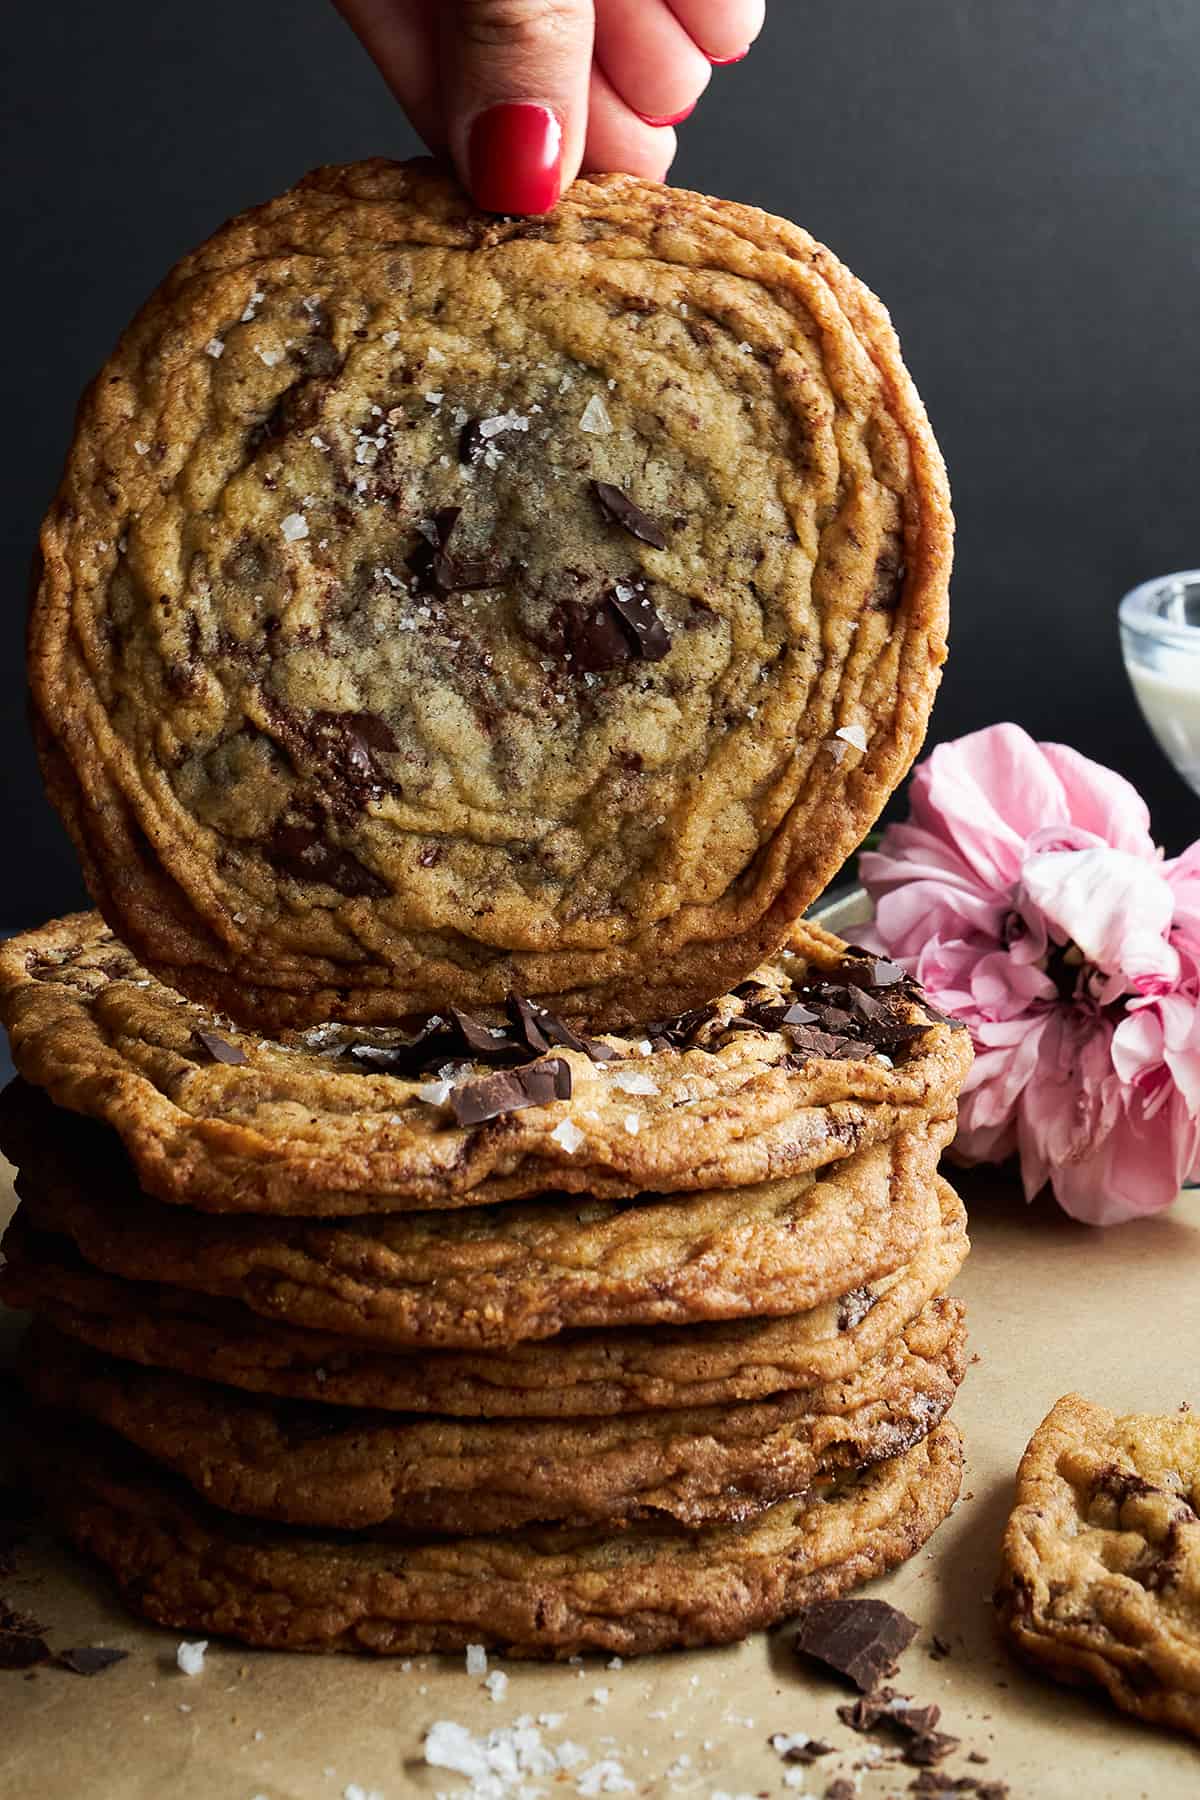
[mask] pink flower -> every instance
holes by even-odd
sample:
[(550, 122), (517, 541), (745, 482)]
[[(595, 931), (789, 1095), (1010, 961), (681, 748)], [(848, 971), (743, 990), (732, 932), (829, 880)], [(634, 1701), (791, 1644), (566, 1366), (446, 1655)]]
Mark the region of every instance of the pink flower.
[(1036, 743), (1018, 726), (1002, 723), (935, 749), (913, 775), (910, 820), (885, 830), (878, 850), (860, 857), (861, 876), (875, 904), (874, 943), (917, 975), (936, 1004), (969, 1025), (977, 1056), (963, 1091), (956, 1149), (966, 1162), (998, 1161), (1017, 1153), (1028, 1199), (1048, 1182), (1067, 1213), (1094, 1224), (1112, 1224), (1168, 1206), (1200, 1160), (1200, 844), (1168, 862), (1152, 842), (1146, 805), (1123, 778), (1061, 745)]

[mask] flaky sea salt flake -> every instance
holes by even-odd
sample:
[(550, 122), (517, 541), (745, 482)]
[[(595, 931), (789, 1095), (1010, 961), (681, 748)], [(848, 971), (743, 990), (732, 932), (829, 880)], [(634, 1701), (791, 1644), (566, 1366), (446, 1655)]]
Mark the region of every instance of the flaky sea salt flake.
[(865, 752), (868, 746), (865, 728), (860, 724), (854, 724), (839, 728), (834, 735), (861, 752)]
[(223, 340), (214, 336), (204, 345), (205, 353), (214, 360), (218, 359), (223, 355), (225, 347)]
[(287, 515), (281, 520), (280, 529), (282, 535), (287, 542), (296, 542), (305, 539), (309, 536), (309, 526), (302, 513), (294, 512)]
[(618, 1071), (612, 1075), (612, 1084), (627, 1093), (635, 1095), (657, 1095), (660, 1091), (657, 1085), (650, 1077), (635, 1071)]
[(551, 1137), (569, 1154), (573, 1154), (581, 1147), (585, 1140), (584, 1134), (570, 1119), (564, 1119), (552, 1130)]
[(602, 398), (598, 395), (593, 395), (589, 400), (579, 421), (580, 429), (588, 434), (601, 435), (610, 433), (613, 429), (612, 419)]
[(198, 1676), (204, 1669), (206, 1652), (208, 1648), (208, 1640), (187, 1642), (183, 1641), (177, 1646), (176, 1657), (177, 1666), (182, 1673), (188, 1676)]

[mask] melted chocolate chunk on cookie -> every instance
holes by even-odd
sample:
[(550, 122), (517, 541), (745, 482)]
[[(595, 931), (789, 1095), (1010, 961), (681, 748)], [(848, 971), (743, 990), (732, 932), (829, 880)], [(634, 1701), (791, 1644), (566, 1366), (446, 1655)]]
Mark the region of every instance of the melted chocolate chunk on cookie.
[(304, 732), (306, 739), (321, 753), (326, 765), (339, 779), (353, 803), (363, 807), (381, 796), (393, 785), (376, 760), (376, 753), (395, 753), (399, 747), (387, 722), (376, 714), (366, 711), (339, 713), (320, 710), (313, 713)]
[(672, 1019), (655, 1021), (645, 1027), (654, 1048), (689, 1048), (696, 1047), (707, 1026), (719, 1017), (718, 1007), (714, 1003), (688, 1010)]
[(343, 1047), (339, 1053), (368, 1070), (415, 1080), (441, 1070), (455, 1060), (466, 1066), (482, 1063), (498, 1069), (533, 1064), (551, 1049), (570, 1049), (586, 1055), (595, 1063), (617, 1059), (621, 1052), (609, 1045), (581, 1035), (552, 1011), (515, 995), (508, 1000), (509, 1026), (492, 1025), (456, 1007), (424, 1019), (413, 1037), (400, 1042), (359, 1042)]
[(667, 655), (671, 642), (669, 631), (640, 584), (617, 582), (597, 606), (575, 600), (565, 600), (556, 609), (549, 640), (570, 665), (572, 673), (581, 675), (602, 673), (634, 661), (659, 661)]
[(299, 882), (324, 884), (347, 897), (384, 898), (389, 891), (386, 885), (351, 853), (331, 844), (316, 827), (308, 824), (280, 824), (266, 846), (266, 854), (275, 867)]
[(570, 663), (572, 673), (578, 675), (603, 673), (633, 661), (637, 653), (618, 615), (607, 600), (597, 608), (578, 601), (566, 600), (557, 609), (555, 624), (558, 628), (555, 637), (561, 639), (564, 659)]
[(458, 442), (458, 458), (461, 465), (468, 467), (475, 467), (482, 461), (487, 447), (487, 440), (483, 434), (480, 418), (470, 418), (462, 428)]
[(237, 1066), (246, 1064), (248, 1060), (243, 1050), (214, 1033), (197, 1028), (192, 1033), (193, 1039), (207, 1055), (212, 1062), (230, 1066)]
[(591, 484), (592, 490), (606, 516), (639, 540), (659, 550), (667, 550), (668, 540), (662, 527), (639, 507), (619, 486), (594, 479)]
[(456, 1121), (463, 1126), (475, 1125), (528, 1108), (571, 1097), (572, 1083), (570, 1066), (563, 1058), (555, 1058), (464, 1084), (453, 1091), (450, 1097)]
[(570, 1049), (586, 1055), (594, 1062), (605, 1062), (617, 1059), (620, 1053), (613, 1047), (601, 1041), (582, 1036), (551, 1010), (519, 996), (511, 996), (507, 1004), (514, 1025), (521, 1033), (530, 1052), (537, 1057), (552, 1047)]
[(1093, 1479), (1091, 1484), (1093, 1500), (1101, 1498), (1111, 1501), (1119, 1508), (1130, 1498), (1162, 1497), (1172, 1504), (1179, 1498), (1132, 1471), (1124, 1470), (1114, 1464), (1103, 1467)]
[(866, 604), (871, 611), (894, 612), (900, 604), (908, 572), (901, 535), (898, 531), (889, 535), (877, 559), (872, 582)]
[(653, 605), (640, 582), (632, 585), (618, 582), (609, 598), (609, 603), (627, 628), (634, 642), (637, 656), (646, 661), (660, 661), (668, 654), (671, 643), (669, 631)]
[(461, 507), (447, 507), (439, 510), (430, 521), (419, 526), (420, 541), (407, 558), (407, 566), (415, 580), (417, 593), (447, 595), (493, 588), (503, 583), (506, 573), (496, 564), (480, 558), (463, 558), (450, 555), (449, 546), (461, 515)]

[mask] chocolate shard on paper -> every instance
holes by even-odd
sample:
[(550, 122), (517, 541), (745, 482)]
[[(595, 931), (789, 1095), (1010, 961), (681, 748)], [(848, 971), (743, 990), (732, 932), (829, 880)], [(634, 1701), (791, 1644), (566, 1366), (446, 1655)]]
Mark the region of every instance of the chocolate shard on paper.
[(546, 1105), (558, 1099), (570, 1099), (572, 1088), (570, 1065), (563, 1058), (555, 1058), (467, 1082), (453, 1090), (450, 1099), (456, 1121), (463, 1126), (477, 1125), (530, 1107)]
[(839, 1674), (867, 1695), (895, 1668), (898, 1658), (917, 1634), (918, 1624), (894, 1607), (878, 1598), (824, 1601), (800, 1614), (792, 1645), (796, 1653), (810, 1657)]
[(834, 1746), (823, 1740), (799, 1732), (792, 1737), (778, 1732), (767, 1741), (784, 1762), (810, 1766), (823, 1757), (833, 1754)]
[(53, 1659), (55, 1666), (62, 1667), (82, 1676), (94, 1676), (128, 1658), (130, 1652), (119, 1649), (96, 1646), (88, 1646), (68, 1649), (57, 1653)]
[(232, 1066), (239, 1066), (247, 1063), (247, 1056), (240, 1047), (211, 1032), (196, 1027), (192, 1033), (193, 1039), (214, 1063)]
[(659, 550), (668, 548), (668, 540), (661, 526), (647, 514), (617, 485), (594, 479), (591, 484), (592, 490), (608, 518), (641, 541)]
[(0, 1599), (0, 1671), (19, 1671), (28, 1669), (49, 1660), (51, 1652), (43, 1634), (45, 1629), (35, 1618), (14, 1608), (5, 1600)]

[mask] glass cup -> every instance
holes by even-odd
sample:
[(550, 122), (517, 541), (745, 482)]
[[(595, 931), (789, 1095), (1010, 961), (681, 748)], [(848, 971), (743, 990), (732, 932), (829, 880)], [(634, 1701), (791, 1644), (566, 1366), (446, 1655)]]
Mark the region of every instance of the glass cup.
[(1120, 634), (1125, 667), (1144, 718), (1166, 756), (1193, 791), (1200, 795), (1200, 569), (1167, 575), (1143, 583), (1126, 594), (1119, 607)]

